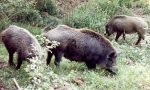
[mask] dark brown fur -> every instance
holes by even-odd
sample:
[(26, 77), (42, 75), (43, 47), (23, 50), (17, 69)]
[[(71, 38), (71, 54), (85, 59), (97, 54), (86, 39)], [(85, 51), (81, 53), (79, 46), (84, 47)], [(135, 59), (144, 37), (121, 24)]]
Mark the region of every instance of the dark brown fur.
[(139, 37), (136, 43), (137, 46), (141, 40), (142, 38), (144, 41), (144, 36), (148, 28), (148, 25), (142, 18), (138, 17), (129, 16), (123, 15), (119, 15), (114, 17), (107, 23), (106, 28), (106, 34), (109, 36), (114, 33), (116, 32), (117, 33), (116, 38), (115, 40), (118, 41), (118, 39), (122, 34), (124, 39), (125, 39), (125, 34), (128, 34), (137, 33)]
[(111, 72), (115, 72), (114, 67), (116, 64), (116, 55), (117, 55), (115, 50), (109, 41), (105, 38), (99, 34), (93, 31), (86, 29), (77, 29), (69, 27), (65, 25), (60, 25), (57, 27), (56, 28), (44, 33), (44, 36), (48, 38), (51, 41), (55, 40), (56, 41), (60, 42), (60, 44), (58, 48), (52, 50), (53, 53), (48, 52), (47, 62), (47, 66), (50, 63), (52, 55), (54, 54), (55, 58), (55, 65), (59, 66), (59, 64), (61, 60), (62, 56), (73, 61), (84, 62), (85, 62), (87, 66), (89, 69), (96, 68), (97, 63), (98, 64), (102, 67), (106, 69)]
[(3, 42), (9, 54), (9, 64), (11, 65), (15, 65), (13, 61), (13, 55), (16, 51), (18, 55), (17, 62), (16, 70), (17, 69), (19, 69), (22, 63), (22, 61), (28, 58), (37, 57), (35, 56), (39, 57), (40, 56), (40, 52), (41, 48), (37, 40), (36, 39), (31, 33), (24, 29), (14, 25), (12, 25), (10, 26), (1, 33), (2, 39)]

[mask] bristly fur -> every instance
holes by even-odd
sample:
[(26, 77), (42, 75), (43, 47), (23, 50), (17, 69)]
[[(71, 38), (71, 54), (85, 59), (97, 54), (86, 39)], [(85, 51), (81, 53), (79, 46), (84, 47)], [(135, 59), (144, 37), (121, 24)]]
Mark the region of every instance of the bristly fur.
[(93, 38), (95, 38), (100, 41), (100, 42), (105, 44), (106, 46), (111, 47), (113, 48), (111, 44), (110, 45), (111, 42), (106, 38), (100, 34), (92, 30), (88, 29), (80, 29), (81, 32), (91, 36)]
[(118, 41), (118, 39), (122, 34), (124, 39), (125, 39), (125, 34), (128, 34), (137, 33), (139, 37), (138, 38), (137, 43), (136, 41), (136, 45), (138, 45), (142, 38), (144, 41), (145, 36), (144, 36), (148, 29), (148, 25), (147, 22), (142, 19), (143, 18), (138, 17), (123, 15), (117, 15), (119, 16), (115, 16), (111, 19), (110, 20), (106, 25), (106, 34), (109, 36), (114, 33), (117, 33), (116, 38), (115, 40)]
[[(47, 66), (49, 64), (53, 55), (55, 56), (55, 65), (59, 66), (59, 64), (61, 60), (62, 56), (63, 56), (68, 59), (72, 61), (82, 62), (86, 62), (85, 63), (89, 69), (96, 68), (96, 64), (99, 64), (104, 67), (110, 70), (111, 72), (111, 67), (117, 63), (115, 63), (116, 57), (116, 51), (113, 47), (111, 43), (106, 38), (99, 34), (91, 30), (84, 28), (80, 29), (72, 28), (68, 26), (64, 25), (60, 25), (55, 28), (51, 30), (46, 33), (43, 33), (44, 36), (51, 41), (53, 41), (54, 40), (59, 42), (60, 44), (58, 47), (52, 50), (52, 53), (48, 52), (47, 62)], [(114, 62), (108, 65), (108, 63), (111, 60)]]
[(16, 69), (19, 69), (21, 65), (23, 60), (28, 59), (26, 58), (39, 57), (40, 59), (41, 53), (41, 47), (37, 40), (30, 32), (25, 29), (14, 25), (10, 25), (9, 27), (4, 30), (1, 34), (2, 36), (2, 40), (9, 54), (9, 63), (10, 65), (14, 65), (13, 59), (13, 55), (16, 51), (18, 55), (17, 63), (17, 65)]

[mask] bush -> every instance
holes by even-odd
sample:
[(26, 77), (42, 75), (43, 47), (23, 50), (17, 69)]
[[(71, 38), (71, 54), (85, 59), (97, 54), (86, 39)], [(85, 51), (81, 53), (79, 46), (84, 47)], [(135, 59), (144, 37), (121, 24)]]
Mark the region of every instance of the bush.
[(41, 17), (38, 11), (34, 9), (33, 4), (34, 6), (34, 2), (33, 1), (19, 0), (7, 0), (9, 1), (4, 1), (0, 3), (1, 7), (0, 5), (0, 12), (4, 13), (3, 14), (2, 17), (10, 19), (12, 22), (20, 22), (34, 24), (39, 23), (41, 19)]
[(42, 18), (38, 12), (37, 10), (29, 9), (25, 9), (20, 11), (16, 12), (18, 13), (13, 13), (15, 14), (11, 16), (10, 19), (14, 22), (28, 23), (32, 24), (33, 25), (38, 24), (42, 19)]
[(48, 14), (53, 15), (51, 16), (58, 15), (58, 11), (59, 12), (53, 0), (36, 0), (37, 3), (36, 4), (37, 11), (38, 10), (41, 12), (48, 12)]
[[(5, 28), (6, 26), (12, 22), (26, 23), (36, 26), (44, 26), (50, 23), (54, 23), (55, 21), (55, 24), (58, 23), (59, 20), (56, 18), (52, 16), (49, 15), (59, 16), (58, 14), (58, 10), (54, 2), (55, 1), (49, 0), (30, 0), (32, 1), (24, 0), (4, 0), (0, 2), (0, 18), (2, 18), (2, 22), (0, 22), (1, 23), (0, 28), (1, 29)], [(48, 13), (48, 16), (44, 16), (44, 14), (42, 17), (42, 13), (44, 12)], [(54, 26), (53, 24), (52, 26)]]

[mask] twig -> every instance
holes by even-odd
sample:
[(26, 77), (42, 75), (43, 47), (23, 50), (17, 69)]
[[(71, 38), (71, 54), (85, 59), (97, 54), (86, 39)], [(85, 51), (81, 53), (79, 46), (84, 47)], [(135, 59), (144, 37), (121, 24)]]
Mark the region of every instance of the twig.
[(12, 78), (15, 84), (18, 89), (18, 90), (22, 90), (17, 82), (15, 78)]

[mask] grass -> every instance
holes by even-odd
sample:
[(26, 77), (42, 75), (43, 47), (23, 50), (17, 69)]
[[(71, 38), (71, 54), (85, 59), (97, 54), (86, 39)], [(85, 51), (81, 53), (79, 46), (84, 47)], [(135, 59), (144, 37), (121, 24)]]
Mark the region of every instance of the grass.
[[(20, 84), (21, 85), (27, 85), (27, 84), (29, 81), (29, 75), (24, 71), (26, 70), (21, 69), (23, 70), (19, 70), (17, 71), (11, 67), (8, 66), (5, 68), (0, 69), (0, 84), (3, 84), (7, 86), (7, 88), (9, 88), (11, 90), (16, 90), (15, 84), (14, 83), (12, 79), (12, 78), (16, 78)], [(0, 52), (1, 50), (0, 57), (0, 61), (3, 62), (8, 62), (8, 54), (5, 48), (4, 49), (4, 45), (0, 44)], [(25, 66), (25, 62), (24, 65), (22, 68)]]
[[(44, 67), (45, 69), (46, 70), (40, 69), (38, 70), (43, 70), (43, 75), (50, 77), (46, 80), (52, 80), (49, 87), (49, 85), (44, 86), (48, 88), (50, 88), (50, 86), (54, 86), (52, 82), (57, 82), (56, 86), (57, 85), (62, 85), (65, 83), (67, 83), (73, 87), (73, 90), (123, 90), (149, 90), (150, 88), (150, 73), (149, 69), (150, 67), (149, 60), (149, 56), (150, 48), (147, 46), (150, 45), (149, 41), (147, 44), (142, 44), (142, 46), (138, 46), (138, 47), (131, 44), (130, 40), (131, 38), (131, 42), (133, 38), (135, 39), (134, 35), (129, 35), (132, 36), (127, 38), (126, 42), (122, 42), (122, 38), (117, 44), (113, 39), (112, 42), (119, 54), (117, 59), (117, 63), (119, 70), (117, 75), (116, 76), (112, 76), (107, 73), (103, 70), (102, 71), (99, 67), (95, 70), (88, 70), (84, 63), (72, 62), (63, 58), (62, 62), (61, 63), (60, 68), (55, 67), (54, 62), (53, 64), (54, 57), (51, 64), (51, 65), (47, 67), (48, 66), (43, 65), (43, 64), (38, 67)], [(16, 78), (16, 79), (21, 87), (26, 88), (30, 84), (31, 84), (32, 77), (23, 69), (26, 68), (26, 67), (28, 63), (24, 62), (23, 67), (21, 67), (21, 69), (17, 71), (10, 67), (9, 66), (2, 69), (0, 69), (0, 83), (2, 83), (8, 86), (6, 87), (10, 89), (8, 90), (16, 90), (16, 89), (15, 85), (11, 78)], [(1, 46), (0, 44), (0, 50), (4, 52), (1, 52), (0, 57), (2, 61), (7, 61), (8, 57), (7, 52), (2, 44)], [(76, 78), (82, 78), (83, 81), (80, 85), (76, 84)], [(54, 76), (44, 74), (45, 73), (51, 73), (49, 72), (54, 72)], [(148, 33), (147, 38), (150, 36)], [(49, 68), (51, 69), (46, 69), (45, 67)], [(45, 64), (45, 61), (42, 62)]]
[[(150, 88), (149, 81), (150, 83), (150, 71), (148, 70), (150, 66), (148, 62), (147, 64), (144, 59), (142, 61), (140, 56), (147, 57), (146, 61), (147, 59), (148, 61), (148, 57), (142, 53), (142, 56), (136, 55), (140, 53), (140, 50), (145, 48), (145, 46), (141, 47), (137, 47), (129, 45), (125, 44), (127, 43), (121, 43), (124, 45), (116, 45), (118, 44), (114, 42), (115, 47), (119, 47), (118, 49), (122, 50), (119, 55), (117, 64), (119, 69), (118, 75), (114, 76), (107, 75), (101, 70), (99, 68), (94, 71), (88, 71), (84, 65), (85, 64), (80, 64), (75, 62), (67, 63), (70, 61), (63, 61), (61, 65), (61, 68), (56, 73), (62, 77), (67, 77), (71, 72), (71, 79), (78, 78), (76, 77), (81, 77), (85, 79), (85, 81), (83, 85), (81, 86), (76, 86), (81, 90), (120, 90), (145, 90)], [(142, 52), (147, 52), (148, 51), (144, 51)], [(130, 59), (132, 58), (133, 60)], [(130, 62), (129, 64), (127, 63)], [(129, 55), (130, 54), (132, 55)], [(140, 57), (137, 57), (138, 56)]]
[(40, 27), (32, 26), (29, 24), (16, 23), (13, 24), (16, 25), (17, 25), (21, 27), (25, 28), (31, 32), (31, 33), (35, 35), (39, 35), (43, 32), (41, 30), (43, 29)]
[[(20, 70), (15, 71), (12, 67), (8, 66), (4, 68), (0, 69), (0, 85), (3, 84), (10, 90), (16, 90), (16, 88), (12, 78), (16, 78), (17, 81), (21, 87), (25, 90), (50, 90), (54, 88), (62, 89), (62, 88), (66, 87), (73, 90), (150, 90), (150, 63), (149, 59), (150, 55), (150, 47), (149, 49), (150, 43), (150, 35), (148, 30), (145, 41), (141, 42), (141, 46), (135, 46), (134, 43), (136, 42), (137, 38), (136, 34), (128, 35), (126, 35), (126, 40), (121, 39), (117, 42), (114, 41), (114, 35), (111, 36), (110, 39), (111, 42), (116, 49), (118, 53), (117, 64), (119, 70), (117, 75), (113, 76), (101, 69), (97, 66), (97, 70), (88, 70), (85, 64), (84, 63), (72, 62), (64, 58), (63, 58), (59, 68), (54, 65), (54, 59), (53, 57), (52, 63), (48, 66), (46, 66), (46, 59), (42, 59), (42, 60), (38, 62), (37, 60), (36, 64), (37, 64), (36, 68), (32, 69), (34, 64), (30, 64), (26, 62), (23, 62), (23, 65)], [(117, 0), (112, 5), (108, 2), (105, 6), (105, 2), (103, 3), (99, 0), (96, 4), (96, 0), (92, 0), (95, 2), (90, 6), (85, 8), (84, 5), (77, 9), (77, 11), (73, 12), (73, 16), (68, 19), (71, 21), (64, 21), (64, 23), (66, 23), (70, 25), (71, 26), (79, 28), (82, 27), (88, 27), (93, 29), (101, 33), (104, 33), (104, 26), (107, 20), (108, 19), (115, 14), (127, 14), (125, 13), (130, 14), (132, 10), (125, 7), (121, 7), (125, 10), (123, 12), (119, 12), (118, 6), (114, 6), (114, 5), (120, 1), (121, 4), (123, 4), (123, 1)], [(41, 34), (41, 30), (42, 28), (32, 26), (28, 24), (14, 23), (15, 24), (24, 28), (28, 29), (32, 34), (36, 35)], [(8, 54), (4, 46), (5, 45), (0, 44), (0, 61), (4, 62), (2, 61), (8, 62)], [(127, 7), (133, 7), (127, 2), (125, 3), (129, 6)], [(109, 8), (114, 7), (113, 10)], [(89, 5), (91, 4), (87, 4), (87, 6)], [(101, 5), (101, 7), (97, 6)], [(149, 23), (149, 18), (148, 21)]]
[[(106, 0), (89, 0), (89, 2), (85, 4), (81, 5), (81, 6), (74, 10), (74, 12), (70, 13), (69, 19), (68, 16), (63, 19), (63, 23), (64, 23), (70, 26), (78, 28), (82, 28), (87, 27), (98, 32), (103, 33), (104, 33), (104, 31), (105, 27), (104, 27), (110, 18), (115, 15), (121, 14), (124, 15), (122, 14), (128, 15), (132, 15), (131, 9), (126, 7), (123, 2), (121, 2), (123, 0), (112, 0), (114, 1)], [(121, 3), (121, 7), (119, 4)], [(130, 1), (132, 0), (127, 0)]]
[(7, 57), (7, 53), (6, 49), (5, 49), (3, 44), (0, 44), (0, 51), (1, 51), (0, 55), (0, 59), (3, 61), (5, 61), (6, 57)]

